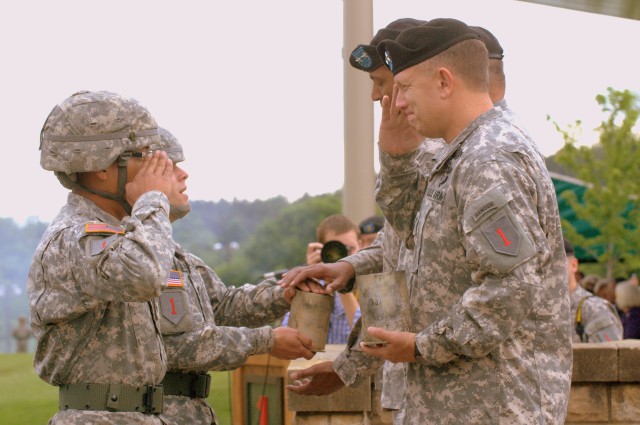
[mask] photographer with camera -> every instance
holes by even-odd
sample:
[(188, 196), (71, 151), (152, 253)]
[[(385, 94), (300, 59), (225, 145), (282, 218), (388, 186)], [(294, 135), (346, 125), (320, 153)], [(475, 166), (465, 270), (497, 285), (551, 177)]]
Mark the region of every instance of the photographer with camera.
[[(306, 259), (308, 265), (323, 263), (333, 263), (360, 250), (361, 244), (359, 227), (344, 215), (338, 214), (333, 214), (322, 220), (316, 229), (316, 242), (310, 242), (307, 247)], [(353, 325), (360, 316), (360, 308), (354, 293), (336, 293), (333, 309), (330, 320), (326, 344), (345, 344)], [(289, 313), (283, 319), (283, 326), (288, 325)]]

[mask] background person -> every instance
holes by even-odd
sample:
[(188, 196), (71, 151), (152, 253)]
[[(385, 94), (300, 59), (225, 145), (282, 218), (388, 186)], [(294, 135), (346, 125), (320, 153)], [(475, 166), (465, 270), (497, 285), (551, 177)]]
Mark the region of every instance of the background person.
[(16, 353), (26, 353), (28, 350), (28, 344), (30, 339), (32, 338), (33, 334), (27, 322), (27, 317), (21, 315), (18, 319), (18, 324), (16, 328), (12, 331), (12, 335), (16, 343)]
[(592, 294), (577, 283), (575, 273), (578, 269), (579, 262), (575, 255), (575, 251), (571, 243), (565, 239), (564, 247), (567, 258), (568, 286), (571, 306), (571, 314), (574, 324), (572, 328), (572, 342), (606, 342), (619, 340), (623, 339), (623, 329), (621, 321), (615, 307), (605, 299)]
[(372, 216), (365, 219), (358, 225), (360, 232), (361, 249), (371, 246), (378, 234), (382, 229), (384, 225), (384, 218), (379, 216)]
[[(309, 243), (307, 249), (307, 265), (322, 263), (321, 253), (324, 246), (327, 242), (334, 241), (340, 242), (346, 247), (347, 255), (352, 255), (360, 250), (360, 239), (359, 228), (348, 218), (341, 214), (332, 214), (321, 221), (316, 229), (316, 242)], [(334, 298), (334, 303), (330, 318), (326, 344), (346, 344), (352, 328), (360, 316), (360, 308), (354, 293), (347, 294), (338, 294)], [(287, 326), (290, 314), (286, 314), (283, 320), (283, 326)]]
[(621, 312), (621, 319), (623, 330), (623, 339), (640, 339), (640, 288), (636, 282), (632, 280), (626, 280), (617, 284), (615, 289), (617, 302)]
[(600, 278), (595, 284), (593, 289), (594, 294), (608, 301), (611, 305), (616, 306), (616, 294), (615, 290), (616, 286), (616, 280), (612, 278)]
[(591, 293), (594, 293), (594, 289), (596, 284), (601, 278), (600, 276), (593, 274), (586, 275), (579, 279), (579, 276), (576, 272), (575, 277), (575, 278), (584, 289)]

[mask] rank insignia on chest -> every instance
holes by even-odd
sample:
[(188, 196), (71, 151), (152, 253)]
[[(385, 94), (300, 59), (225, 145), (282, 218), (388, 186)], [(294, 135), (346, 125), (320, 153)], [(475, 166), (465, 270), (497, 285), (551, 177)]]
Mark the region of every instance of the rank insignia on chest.
[(167, 287), (183, 287), (184, 285), (181, 272), (176, 270), (171, 270), (167, 279)]
[(95, 233), (104, 234), (115, 234), (124, 235), (125, 231), (124, 227), (109, 224), (105, 223), (101, 223), (97, 222), (98, 223), (86, 223), (84, 229), (86, 234), (97, 234)]

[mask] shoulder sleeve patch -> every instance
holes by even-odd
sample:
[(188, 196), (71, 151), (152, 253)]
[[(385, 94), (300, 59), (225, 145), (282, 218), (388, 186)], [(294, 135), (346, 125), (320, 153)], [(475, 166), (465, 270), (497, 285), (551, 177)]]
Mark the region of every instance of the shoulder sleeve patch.
[(91, 256), (99, 255), (112, 243), (116, 240), (118, 236), (114, 234), (109, 237), (95, 240), (92, 240), (90, 244), (90, 250)]
[(503, 214), (496, 219), (481, 227), (482, 232), (496, 252), (507, 255), (517, 256), (519, 251), (521, 238), (518, 232), (506, 214)]
[(113, 234), (124, 235), (125, 231), (124, 227), (112, 225), (106, 223), (98, 222), (90, 222), (85, 224), (85, 229), (84, 227), (85, 234)]

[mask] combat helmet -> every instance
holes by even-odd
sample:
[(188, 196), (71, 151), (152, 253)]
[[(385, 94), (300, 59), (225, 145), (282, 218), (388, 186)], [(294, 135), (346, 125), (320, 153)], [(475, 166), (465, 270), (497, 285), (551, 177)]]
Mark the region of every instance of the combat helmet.
[[(185, 160), (185, 158), (182, 146), (176, 137), (169, 131), (163, 127), (159, 127), (160, 142), (157, 144), (152, 144), (150, 147), (151, 150), (163, 150), (175, 165), (176, 164)], [(170, 203), (170, 214), (173, 218), (178, 219), (182, 218), (188, 214), (191, 210), (191, 204), (183, 205), (177, 205)]]
[(157, 144), (152, 144), (150, 147), (151, 150), (161, 150), (167, 153), (167, 156), (171, 159), (174, 164), (181, 162), (185, 160), (185, 158), (182, 146), (176, 137), (169, 131), (163, 127), (159, 127), (160, 142)]
[[(63, 185), (70, 189), (78, 186), (85, 190), (103, 197), (118, 201), (129, 214), (131, 209), (124, 196), (127, 179), (127, 160), (132, 156), (126, 154), (138, 151), (160, 141), (157, 123), (146, 108), (137, 101), (108, 91), (82, 91), (75, 93), (53, 108), (43, 125), (40, 136), (41, 165), (45, 170), (53, 171)], [(118, 160), (119, 173), (117, 194), (99, 191), (83, 186), (78, 182), (76, 173), (97, 171), (105, 169)]]

